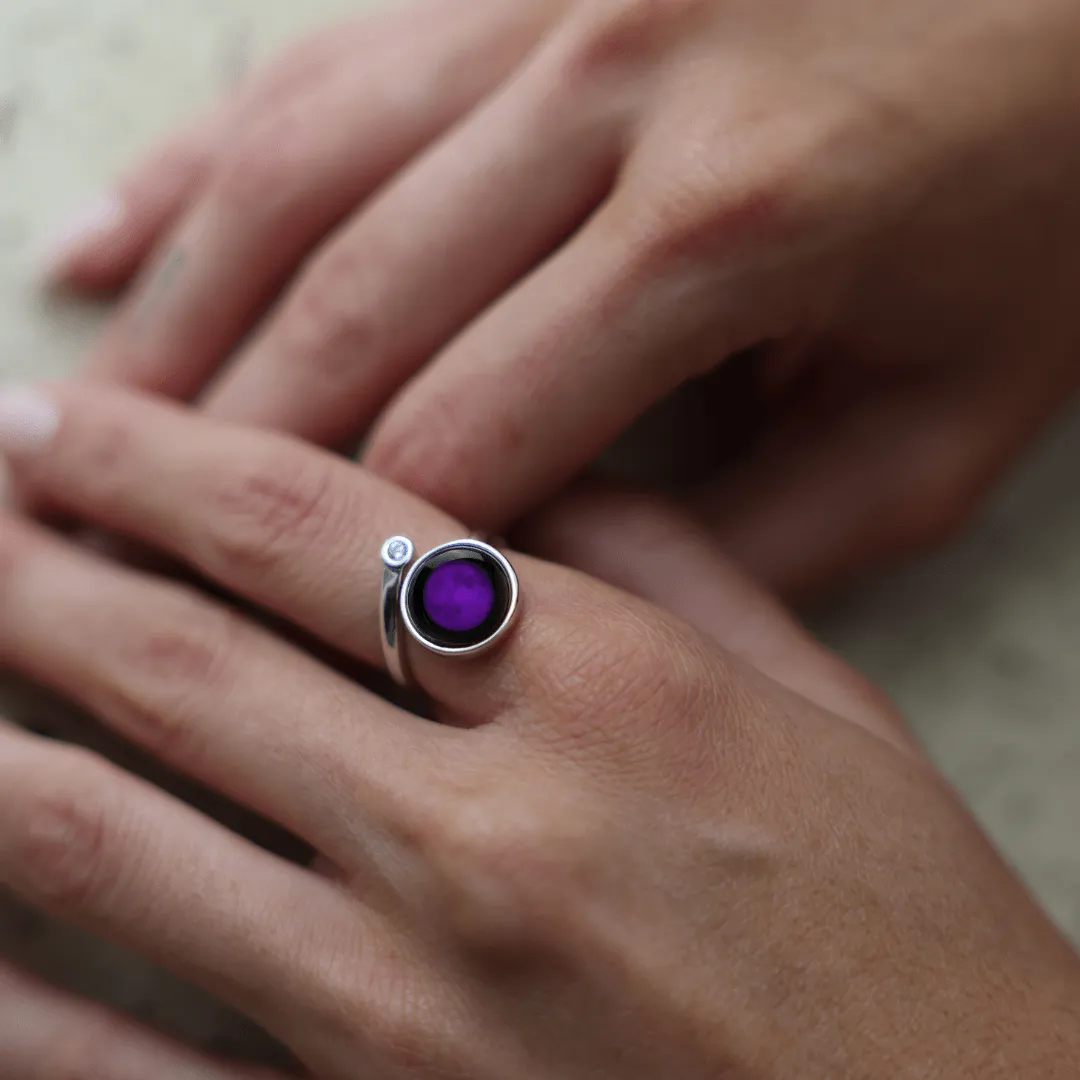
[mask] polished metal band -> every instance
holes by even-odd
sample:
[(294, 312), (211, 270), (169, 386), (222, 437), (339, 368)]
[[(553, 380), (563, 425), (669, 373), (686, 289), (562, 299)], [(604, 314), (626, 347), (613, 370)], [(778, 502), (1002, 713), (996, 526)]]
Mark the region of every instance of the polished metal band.
[(383, 575), (380, 603), (381, 621), (381, 641), (385, 665), (390, 675), (399, 685), (408, 686), (412, 681), (405, 649), (400, 601), (402, 584), (406, 573), (415, 556), (415, 546), (407, 537), (395, 536), (387, 540), (382, 549)]

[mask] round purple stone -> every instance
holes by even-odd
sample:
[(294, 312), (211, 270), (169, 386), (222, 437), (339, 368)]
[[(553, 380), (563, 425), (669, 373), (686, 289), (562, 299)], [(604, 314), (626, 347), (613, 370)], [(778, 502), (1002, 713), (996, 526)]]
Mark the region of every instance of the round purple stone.
[(482, 625), (491, 614), (495, 601), (495, 591), (492, 581), (481, 565), (471, 559), (443, 563), (431, 572), (423, 588), (423, 606), (428, 617), (437, 625), (448, 631), (461, 632), (472, 630)]

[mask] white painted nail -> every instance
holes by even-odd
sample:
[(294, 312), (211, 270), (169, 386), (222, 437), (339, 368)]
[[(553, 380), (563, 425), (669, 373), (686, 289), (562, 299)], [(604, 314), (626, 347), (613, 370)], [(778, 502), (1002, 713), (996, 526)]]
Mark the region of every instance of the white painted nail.
[(39, 260), (47, 277), (54, 277), (62, 271), (66, 262), (85, 244), (110, 232), (121, 224), (125, 215), (125, 205), (116, 194), (104, 194), (80, 208), (41, 245)]
[(60, 422), (60, 411), (55, 402), (36, 388), (25, 386), (15, 386), (0, 389), (0, 451), (14, 457), (31, 455), (45, 448), (56, 433)]

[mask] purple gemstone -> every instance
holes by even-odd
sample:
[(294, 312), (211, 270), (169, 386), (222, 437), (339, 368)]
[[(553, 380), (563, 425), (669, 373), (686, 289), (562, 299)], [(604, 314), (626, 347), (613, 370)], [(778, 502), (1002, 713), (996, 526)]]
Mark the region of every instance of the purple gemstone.
[(430, 573), (423, 590), (423, 601), (425, 612), (434, 623), (449, 631), (461, 632), (475, 629), (484, 623), (491, 614), (495, 600), (495, 590), (489, 576), (477, 562), (470, 560), (445, 562)]

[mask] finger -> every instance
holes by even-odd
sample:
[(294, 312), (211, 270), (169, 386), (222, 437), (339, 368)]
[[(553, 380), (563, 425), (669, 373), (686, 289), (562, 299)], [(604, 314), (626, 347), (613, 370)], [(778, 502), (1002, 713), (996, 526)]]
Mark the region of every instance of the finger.
[[(515, 49), (503, 47), (503, 37), (516, 41), (523, 15), (512, 10), (487, 21), (462, 20), (455, 4), (442, 2), (411, 12), (372, 34), (355, 60), (250, 123), (223, 155), (201, 198), (181, 220), (107, 330), (90, 363), (89, 372), (186, 399), (197, 392), (306, 255), (339, 220), (500, 81), (518, 58)], [(379, 259), (366, 250), (360, 255), (382, 274)]]
[[(25, 900), (132, 950), (216, 995), (275, 1031), (282, 1032), (291, 1002), (321, 1000), (330, 941), (353, 942), (364, 916), (333, 884), (257, 849), (183, 804), (88, 753), (27, 735), (5, 725), (0, 726), (0, 880)], [(373, 916), (363, 946), (386, 962), (384, 937)], [(302, 910), (303, 921), (289, 915)]]
[(812, 637), (776, 599), (728, 560), (704, 526), (678, 505), (656, 496), (591, 483), (578, 485), (516, 527), (513, 537), (530, 553), (578, 569), (665, 608), (712, 636), (724, 649), (805, 698), (887, 736), (907, 738), (904, 723), (878, 692)]
[(216, 1061), (163, 1037), (118, 1014), (56, 990), (0, 962), (0, 1072), (11, 1080), (59, 1080), (80, 1075), (101, 1080), (225, 1080), (272, 1080), (272, 1073)]
[(386, 401), (440, 346), (573, 231), (607, 193), (620, 156), (622, 100), (610, 96), (567, 103), (552, 54), (546, 50), (500, 93), (418, 161), (324, 249), (206, 403), (209, 411), (228, 419), (287, 430), (325, 444), (339, 444), (361, 432)]
[(245, 127), (278, 105), (284, 99), (318, 77), (353, 43), (348, 28), (337, 27), (317, 34), (290, 49), (251, 78), (219, 106), (155, 148), (122, 174), (112, 189), (83, 208), (44, 245), (42, 262), (47, 281), (87, 289), (113, 289), (124, 285), (140, 267), (164, 233), (176, 221), (198, 191), (222, 153)]
[[(47, 396), (20, 390), (0, 398), (0, 441), (17, 476), (36, 494), (98, 524), (170, 551), (218, 583), (283, 616), (347, 654), (381, 665), (380, 602), (383, 569), (377, 553), (386, 537), (402, 533), (412, 537), (420, 551), (463, 536), (463, 527), (437, 510), (338, 457), (281, 435), (230, 426), (187, 410), (110, 386), (50, 386)], [(552, 681), (577, 679), (581, 660), (567, 640), (581, 638), (581, 648), (595, 654), (598, 642), (612, 643), (611, 612), (622, 612), (623, 598), (604, 592), (595, 596), (582, 578), (532, 560), (516, 559), (526, 616), (502, 648), (473, 663), (447, 659), (417, 647), (410, 652), (418, 683), (455, 716), (475, 724), (487, 723), (528, 698), (554, 697)], [(634, 653), (637, 624), (619, 615), (622, 649)]]
[(381, 657), (376, 598), (381, 585), (380, 547), (387, 536), (404, 531), (422, 548), (462, 535), (459, 523), (336, 456), (278, 434), (231, 426), (169, 403), (106, 385), (53, 384), (42, 391), (16, 388), (0, 395), (0, 444), (16, 481), (37, 500), (171, 553), (224, 587), (286, 617), (337, 647), (375, 665)]
[(616, 195), (568, 245), (479, 320), (404, 389), (379, 420), (364, 458), (364, 464), (478, 528), (497, 529), (557, 490), (637, 416), (679, 384), (754, 341), (757, 335), (731, 286), (719, 289), (714, 274), (694, 259), (669, 258), (656, 252), (624, 199)]
[(275, 821), (332, 858), (353, 861), (356, 853), (356, 801), (360, 791), (372, 823), (382, 824), (383, 809), (434, 790), (437, 776), (457, 755), (453, 729), (435, 726), (397, 709), (241, 617), (183, 588), (127, 570), (56, 539), (31, 524), (7, 519), (0, 530), (0, 560), (5, 572), (0, 596), (0, 662), (55, 689), (101, 718), (114, 730), (173, 767)]
[(1022, 389), (996, 380), (980, 367), (974, 378), (935, 379), (880, 385), (856, 399), (846, 398), (838, 409), (808, 407), (777, 427), (757, 452), (701, 491), (697, 508), (724, 551), (770, 588), (795, 601), (811, 598), (829, 586), (939, 543), (969, 519), (1000, 472), (1067, 395), (1058, 394), (1053, 402), (1026, 400)]
[(44, 243), (39, 258), (46, 283), (84, 290), (107, 291), (123, 286), (148, 256), (161, 233), (175, 221), (205, 177), (213, 160), (219, 122), (207, 119), (197, 123), (153, 151), (144, 161), (121, 177), (112, 189), (84, 205)]

